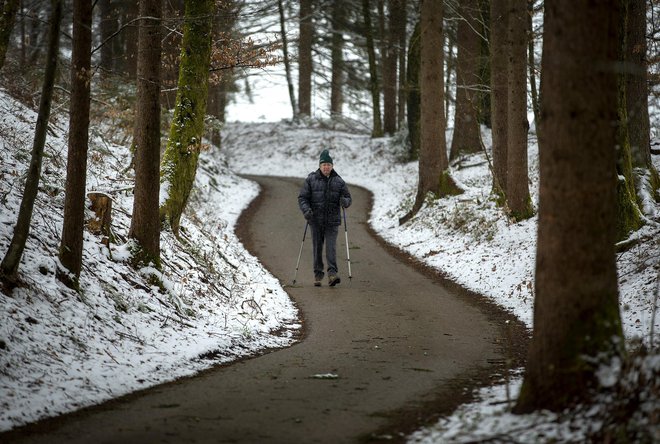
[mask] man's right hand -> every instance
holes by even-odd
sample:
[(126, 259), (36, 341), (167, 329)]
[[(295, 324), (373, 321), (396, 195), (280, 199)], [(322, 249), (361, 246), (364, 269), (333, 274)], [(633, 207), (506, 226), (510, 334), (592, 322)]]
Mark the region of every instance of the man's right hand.
[(313, 213), (312, 210), (308, 210), (308, 211), (304, 213), (304, 215), (305, 219), (309, 222), (311, 221), (313, 217)]

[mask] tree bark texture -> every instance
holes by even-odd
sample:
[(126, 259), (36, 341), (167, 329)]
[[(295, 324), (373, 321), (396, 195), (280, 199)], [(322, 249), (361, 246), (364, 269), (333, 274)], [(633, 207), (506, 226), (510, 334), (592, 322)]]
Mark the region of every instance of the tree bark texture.
[(523, 386), (515, 411), (519, 414), (539, 409), (559, 411), (589, 398), (589, 390), (598, 384), (595, 372), (600, 364), (622, 352), (623, 341), (618, 302), (617, 273), (615, 259), (615, 191), (616, 127), (611, 123), (617, 120), (618, 19), (620, 11), (617, 1), (598, 5), (568, 0), (559, 0), (545, 5), (541, 95), (542, 105), (542, 133), (553, 137), (542, 138), (540, 150), (540, 197), (533, 335), (529, 350)]
[(398, 47), (398, 96), (397, 119), (397, 125), (400, 129), (403, 125), (406, 117), (406, 102), (407, 98), (406, 83), (407, 75), (406, 64), (407, 56), (406, 45), (407, 11), (407, 0), (395, 0), (392, 5), (393, 10), (394, 30)]
[(507, 182), (508, 120), (507, 114), (508, 106), (508, 40), (507, 36), (508, 24), (508, 17), (507, 0), (492, 0), (490, 20), (491, 26), (490, 42), (491, 86), (491, 113), (492, 135), (493, 181), (493, 193), (503, 198)]
[(313, 67), (312, 62), (313, 25), (312, 20), (313, 4), (312, 0), (301, 0), (300, 3), (299, 43), (298, 54), (299, 67), (298, 86), (299, 114), (307, 117), (311, 116), (311, 97), (312, 71)]
[(139, 15), (144, 18), (139, 23), (137, 66), (137, 94), (136, 117), (134, 132), (135, 162), (135, 181), (133, 211), (129, 236), (137, 241), (142, 251), (138, 261), (147, 264), (152, 261), (155, 266), (160, 266), (160, 220), (159, 216), (160, 156), (160, 99), (161, 25), (159, 20), (162, 15), (162, 0), (140, 0)]
[(383, 129), (385, 133), (391, 135), (395, 133), (397, 129), (397, 82), (398, 44), (397, 27), (396, 21), (400, 18), (395, 16), (401, 10), (394, 4), (401, 3), (401, 0), (388, 0), (387, 29), (383, 38), (384, 40), (385, 51), (382, 62), (383, 68)]
[[(629, 125), (627, 98), (627, 82), (629, 75), (626, 69), (618, 69), (618, 97), (619, 101), (618, 112), (618, 123), (617, 127), (618, 143), (616, 169), (619, 179), (617, 183), (617, 240), (621, 241), (627, 239), (630, 233), (638, 229), (643, 223), (638, 205), (632, 161), (631, 137)], [(621, 14), (620, 13), (619, 32), (620, 39), (618, 61), (627, 62), (626, 57), (629, 0), (620, 0)]]
[(343, 0), (335, 0), (332, 5), (332, 21), (331, 58), (331, 83), (330, 106), (330, 116), (342, 116), (343, 98), (344, 60), (343, 61), (344, 39), (343, 32), (345, 25), (345, 12), (346, 6)]
[(168, 222), (174, 233), (178, 233), (180, 219), (188, 200), (194, 182), (199, 154), (202, 147), (202, 141), (206, 108), (211, 49), (212, 19), (214, 8), (214, 0), (186, 0), (185, 5), (185, 15), (177, 98), (168, 141), (161, 165), (161, 185), (166, 196), (165, 202), (161, 202), (160, 210), (161, 220)]
[(439, 194), (439, 179), (442, 172), (448, 165), (446, 147), (444, 113), (444, 76), (443, 61), (444, 57), (443, 46), (443, 4), (434, 0), (422, 0), (421, 5), (420, 87), (421, 95), (420, 135), (419, 180), (417, 198), (420, 206), (427, 193)]
[(0, 266), (0, 273), (5, 280), (16, 281), (18, 267), (26, 244), (40, 177), (44, 150), (48, 127), (48, 123), (51, 107), (53, 88), (56, 72), (59, 49), (59, 32), (62, 15), (62, 0), (52, 0), (52, 9), (47, 57), (38, 115), (35, 130), (35, 134), (27, 176), (23, 195), (16, 224), (9, 247)]
[(490, 83), (491, 75), (490, 52), (490, 0), (479, 0), (479, 31), (481, 35), (480, 40), (480, 54), (479, 71), (481, 90), (478, 95), (479, 105), (479, 113), (478, 115), (479, 123), (487, 126), (488, 128), (492, 128), (491, 115), (491, 98)]
[(444, 109), (443, 30), (443, 3), (432, 0), (421, 0), (421, 17), (420, 80), (421, 102), (419, 172), (418, 188), (416, 198), (411, 211), (399, 220), (400, 224), (405, 223), (417, 213), (423, 204), (428, 193), (432, 193), (436, 198), (451, 194), (456, 194), (458, 191), (448, 172), (448, 158), (445, 131), (446, 125)]
[(138, 2), (131, 0), (126, 0), (124, 6), (126, 24), (129, 25), (124, 29), (125, 47), (124, 45), (125, 71), (126, 75), (131, 79), (135, 79), (137, 74), (138, 34), (138, 22), (136, 20), (138, 16)]
[(421, 142), (420, 137), (420, 131), (421, 97), (419, 83), (420, 68), (421, 28), (419, 20), (415, 26), (409, 42), (407, 67), (406, 74), (406, 88), (407, 96), (406, 100), (407, 110), (407, 121), (410, 147), (409, 152), (409, 160), (417, 160), (419, 156)]
[(72, 88), (71, 96), (68, 145), (66, 190), (65, 197), (63, 229), (59, 253), (60, 262), (74, 277), (73, 282), (76, 286), (82, 266), (83, 239), (85, 205), (87, 158), (89, 131), (90, 91), (91, 73), (91, 44), (92, 4), (87, 0), (74, 0), (73, 9), (73, 43), (71, 77)]
[(371, 8), (369, 0), (362, 0), (363, 11), (363, 15), (367, 45), (369, 64), (370, 77), (369, 81), (372, 100), (372, 110), (373, 120), (372, 137), (382, 137), (383, 133), (380, 103), (380, 88), (378, 78), (378, 73), (373, 34), (373, 29), (371, 19)]
[(0, 14), (0, 70), (4, 66), (5, 58), (9, 46), (11, 34), (14, 26), (16, 16), (19, 6), (19, 0), (5, 0)]
[(481, 141), (478, 117), (478, 89), (480, 82), (479, 70), (480, 66), (480, 60), (481, 38), (479, 34), (480, 25), (479, 0), (468, 0), (460, 2), (459, 10), (457, 43), (458, 49), (456, 72), (456, 105), (453, 136), (450, 152), (450, 160), (457, 159), (460, 155), (481, 152)]
[(278, 9), (280, 21), (280, 25), (282, 40), (282, 46), (284, 63), (290, 101), (292, 108), (292, 117), (296, 118), (298, 112), (293, 82), (292, 81), (291, 74), (290, 59), (288, 51), (288, 41), (286, 32), (285, 19), (283, 0), (278, 0)]
[(628, 17), (626, 31), (626, 66), (628, 67), (626, 79), (626, 101), (628, 117), (628, 124), (632, 156), (632, 163), (633, 167), (648, 169), (652, 167), (650, 152), (650, 126), (648, 108), (648, 98), (649, 94), (647, 72), (648, 67), (647, 62), (646, 19), (646, 0), (628, 0)]
[(510, 213), (514, 220), (522, 220), (531, 217), (533, 213), (528, 183), (528, 146), (527, 137), (529, 126), (527, 119), (527, 25), (527, 0), (509, 0), (508, 34), (509, 41), (508, 82), (508, 97), (507, 126), (508, 134), (506, 198)]
[(118, 22), (116, 12), (114, 8), (114, 2), (109, 0), (99, 2), (99, 22), (100, 38), (102, 45), (100, 49), (100, 74), (102, 79), (107, 79), (113, 71), (113, 43), (110, 39), (112, 35), (117, 29)]

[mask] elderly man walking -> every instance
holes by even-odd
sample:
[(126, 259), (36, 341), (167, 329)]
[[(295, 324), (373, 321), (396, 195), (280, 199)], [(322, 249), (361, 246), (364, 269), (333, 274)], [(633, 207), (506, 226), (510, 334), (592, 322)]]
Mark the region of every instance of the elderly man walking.
[(331, 287), (341, 283), (338, 274), (336, 255), (336, 242), (338, 234), (338, 228), (341, 223), (340, 208), (348, 208), (352, 202), (351, 195), (345, 182), (333, 168), (333, 161), (327, 149), (321, 152), (319, 160), (319, 168), (308, 175), (300, 191), (298, 198), (299, 206), (312, 231), (313, 251), (314, 286), (320, 286), (324, 276), (323, 247), (325, 243), (327, 264), (328, 282)]

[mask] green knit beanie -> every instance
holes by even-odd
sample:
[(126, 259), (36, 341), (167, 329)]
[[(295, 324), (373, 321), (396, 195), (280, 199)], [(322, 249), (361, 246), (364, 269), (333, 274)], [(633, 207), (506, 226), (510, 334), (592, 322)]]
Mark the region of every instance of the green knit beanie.
[(321, 153), (319, 161), (319, 164), (326, 163), (334, 164), (333, 163), (333, 161), (329, 153), (329, 151), (328, 149), (324, 149)]

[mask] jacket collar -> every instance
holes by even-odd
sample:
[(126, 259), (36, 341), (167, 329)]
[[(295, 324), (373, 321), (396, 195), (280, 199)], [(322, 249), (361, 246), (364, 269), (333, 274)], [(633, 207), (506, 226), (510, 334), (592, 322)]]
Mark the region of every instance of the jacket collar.
[[(328, 177), (328, 179), (333, 177), (338, 176), (338, 173), (333, 169)], [(316, 172), (321, 178), (326, 178), (321, 171), (319, 167)]]

